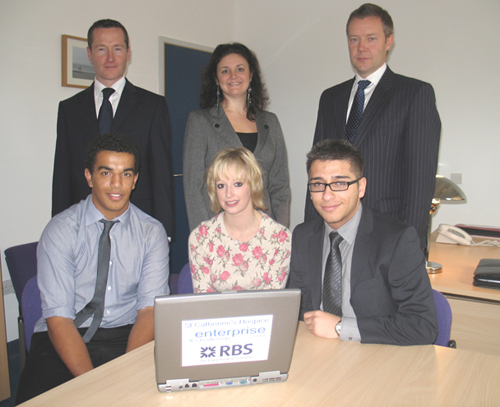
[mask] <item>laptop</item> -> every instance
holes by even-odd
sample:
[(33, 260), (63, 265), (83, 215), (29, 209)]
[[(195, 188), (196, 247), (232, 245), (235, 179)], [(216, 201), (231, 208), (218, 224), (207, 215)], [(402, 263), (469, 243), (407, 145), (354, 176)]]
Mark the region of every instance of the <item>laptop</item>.
[(155, 298), (154, 318), (155, 332), (155, 364), (157, 385), (160, 392), (221, 388), (287, 381), (295, 340), (300, 302), (300, 290), (296, 289), (277, 290), (243, 291), (220, 293), (166, 295)]

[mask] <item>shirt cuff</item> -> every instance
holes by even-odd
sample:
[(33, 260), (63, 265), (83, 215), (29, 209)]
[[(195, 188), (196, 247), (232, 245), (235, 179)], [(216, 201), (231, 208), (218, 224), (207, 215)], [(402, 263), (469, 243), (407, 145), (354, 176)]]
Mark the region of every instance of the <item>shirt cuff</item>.
[(357, 319), (354, 317), (342, 317), (342, 324), (340, 334), (340, 339), (344, 341), (351, 341), (360, 342), (361, 340), (359, 329), (357, 323)]

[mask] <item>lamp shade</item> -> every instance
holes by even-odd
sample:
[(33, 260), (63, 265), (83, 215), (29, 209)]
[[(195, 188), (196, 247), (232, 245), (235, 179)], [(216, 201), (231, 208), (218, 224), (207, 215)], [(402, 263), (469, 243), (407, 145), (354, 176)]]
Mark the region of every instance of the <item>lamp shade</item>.
[(433, 198), (437, 200), (441, 200), (445, 202), (462, 201), (466, 201), (466, 196), (459, 186), (447, 178), (440, 175), (436, 175), (436, 181), (435, 190)]

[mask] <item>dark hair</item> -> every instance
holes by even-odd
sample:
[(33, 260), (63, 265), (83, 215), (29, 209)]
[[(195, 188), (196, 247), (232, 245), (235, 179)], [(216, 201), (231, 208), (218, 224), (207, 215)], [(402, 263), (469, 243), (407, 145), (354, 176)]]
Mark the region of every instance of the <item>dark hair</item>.
[(351, 13), (347, 22), (346, 27), (346, 32), (347, 32), (349, 25), (352, 20), (356, 18), (363, 19), (367, 17), (378, 17), (382, 20), (383, 29), (386, 39), (393, 34), (394, 28), (392, 19), (388, 12), (377, 5), (369, 3), (365, 3)]
[(307, 172), (309, 173), (313, 162), (318, 160), (323, 161), (346, 160), (350, 163), (352, 172), (356, 175), (357, 178), (361, 178), (364, 173), (364, 161), (362, 155), (358, 149), (346, 140), (339, 140), (327, 139), (316, 144), (307, 155)]
[(97, 154), (103, 151), (109, 151), (121, 153), (128, 153), (134, 155), (134, 172), (139, 174), (141, 163), (140, 152), (132, 141), (126, 136), (120, 134), (113, 133), (102, 135), (92, 140), (89, 144), (87, 148), (85, 163), (86, 168), (92, 174), (95, 165)]
[(94, 29), (101, 28), (118, 28), (122, 29), (124, 35), (124, 39), (127, 49), (129, 48), (129, 37), (127, 31), (123, 25), (119, 22), (115, 20), (107, 19), (103, 19), (97, 21), (89, 28), (87, 36), (88, 46), (92, 51), (93, 35)]
[[(252, 75), (251, 85), (250, 104), (247, 103), (247, 118), (254, 122), (257, 109), (261, 111), (265, 109), (268, 101), (267, 91), (264, 84), (256, 55), (244, 45), (240, 43), (228, 43), (218, 45), (213, 52), (209, 61), (202, 73), (202, 87), (200, 97), (200, 108), (207, 108), (216, 105), (217, 101), (217, 86), (216, 82), (217, 74), (217, 67), (220, 61), (226, 56), (230, 54), (236, 54), (240, 55), (248, 62), (251, 75)], [(220, 91), (219, 103), (224, 100), (224, 95)]]

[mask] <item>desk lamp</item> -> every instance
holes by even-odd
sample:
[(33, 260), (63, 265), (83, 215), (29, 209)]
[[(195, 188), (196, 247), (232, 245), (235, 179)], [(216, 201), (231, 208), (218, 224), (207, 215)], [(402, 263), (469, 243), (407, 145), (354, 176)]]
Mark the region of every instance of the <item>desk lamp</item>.
[(438, 263), (428, 261), (430, 239), (431, 229), (432, 217), (441, 203), (456, 203), (466, 201), (466, 196), (459, 186), (444, 176), (436, 175), (436, 182), (435, 189), (429, 213), (428, 234), (427, 238), (426, 263), (427, 272), (430, 274), (442, 273), (442, 265)]

